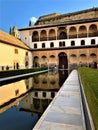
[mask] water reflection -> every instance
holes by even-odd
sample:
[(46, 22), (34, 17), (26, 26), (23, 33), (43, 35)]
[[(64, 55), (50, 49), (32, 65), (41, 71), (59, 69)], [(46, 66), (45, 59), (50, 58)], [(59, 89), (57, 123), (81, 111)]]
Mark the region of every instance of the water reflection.
[[(62, 84), (67, 76), (65, 76), (69, 74), (64, 71), (62, 71), (59, 73), (49, 72), (47, 73), (36, 75), (33, 76), (23, 80), (2, 86), (0, 88), (0, 125), (0, 129), (5, 130), (18, 130), (16, 129), (20, 130), (24, 129), (25, 130), (31, 130), (35, 124), (36, 122), (40, 117), (57, 93), (57, 92), (62, 85)], [(13, 123), (10, 122), (14, 121), (13, 122)], [(18, 121), (18, 125), (17, 123)]]
[(50, 103), (57, 93), (57, 90), (53, 91), (45, 90), (47, 91), (38, 90), (34, 90), (30, 92), (28, 96), (25, 97), (22, 101), (22, 106), (20, 110), (25, 111), (37, 113), (42, 114)]

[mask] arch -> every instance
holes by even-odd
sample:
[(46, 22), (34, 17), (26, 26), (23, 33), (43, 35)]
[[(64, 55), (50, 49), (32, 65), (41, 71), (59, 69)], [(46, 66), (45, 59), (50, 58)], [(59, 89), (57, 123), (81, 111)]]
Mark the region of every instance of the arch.
[(95, 24), (91, 24), (89, 28), (89, 35), (90, 37), (94, 36), (98, 36), (98, 32), (97, 25)]
[(70, 57), (76, 57), (76, 54), (71, 54)]
[(56, 34), (54, 29), (50, 29), (49, 31), (49, 35), (48, 39), (51, 40), (56, 40)]
[(67, 54), (63, 52), (60, 52), (58, 56), (59, 58), (59, 68), (64, 69), (68, 69), (68, 63)]
[(62, 42), (63, 46), (65, 46), (65, 41)]
[(66, 32), (61, 32), (59, 35), (59, 39), (67, 39), (67, 35)]
[(50, 45), (50, 47), (54, 47), (54, 42), (51, 42)]
[(95, 45), (95, 39), (91, 39), (91, 45)]
[(97, 54), (93, 52), (90, 54), (90, 59), (89, 57), (90, 61), (90, 67), (95, 68), (97, 68), (97, 61), (96, 63), (97, 59)]
[(51, 65), (55, 66), (56, 64), (56, 60), (55, 55), (50, 55), (49, 58), (50, 65)]
[(82, 53), (82, 55), (81, 53), (79, 59), (80, 65), (81, 66), (87, 66), (87, 58), (86, 54)]
[(67, 32), (65, 27), (59, 27), (58, 30), (58, 39), (67, 39)]
[(86, 37), (87, 37), (87, 30), (86, 26), (83, 25), (79, 27), (78, 36), (79, 38)]
[(47, 39), (47, 34), (46, 30), (42, 30), (40, 33), (40, 41), (46, 41)]
[(62, 47), (62, 42), (60, 40), (59, 45), (59, 47)]
[(46, 65), (47, 67), (47, 58), (44, 54), (41, 58), (42, 58), (41, 62), (41, 66), (45, 67)]
[(54, 55), (50, 55), (50, 58), (55, 58), (55, 56)]
[(37, 31), (34, 31), (32, 35), (32, 42), (39, 41), (39, 35)]
[(75, 46), (75, 41), (71, 41), (71, 46)]
[(77, 58), (76, 54), (71, 54), (70, 57), (70, 67), (73, 68), (73, 69), (77, 67)]
[(86, 54), (80, 54), (80, 57), (86, 57)]
[(45, 43), (42, 43), (42, 48), (45, 48)]
[(34, 67), (38, 67), (39, 65), (39, 60), (38, 56), (35, 56), (33, 60), (33, 65)]
[(44, 55), (41, 57), (44, 59), (47, 57)]
[(90, 56), (92, 57), (96, 57), (98, 56), (94, 53), (91, 53)]
[(65, 41), (60, 41), (59, 43), (59, 47), (64, 47), (65, 45)]
[(69, 28), (69, 38), (77, 38), (77, 32), (76, 27), (73, 26)]
[(85, 45), (85, 40), (81, 40), (81, 45)]
[(34, 43), (34, 48), (37, 48), (37, 43)]

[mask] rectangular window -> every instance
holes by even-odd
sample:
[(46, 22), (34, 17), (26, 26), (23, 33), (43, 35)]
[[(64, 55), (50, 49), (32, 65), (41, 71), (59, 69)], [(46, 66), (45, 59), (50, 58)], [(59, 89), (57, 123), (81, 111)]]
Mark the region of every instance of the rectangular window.
[(14, 50), (15, 54), (18, 54), (18, 49), (14, 48), (16, 49)]
[(37, 44), (34, 44), (34, 48), (37, 48)]

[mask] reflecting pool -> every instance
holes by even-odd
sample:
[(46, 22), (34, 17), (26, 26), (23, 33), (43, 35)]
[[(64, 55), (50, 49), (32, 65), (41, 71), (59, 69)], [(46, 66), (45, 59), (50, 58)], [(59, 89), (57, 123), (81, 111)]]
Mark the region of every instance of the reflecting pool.
[(63, 70), (64, 71), (56, 72), (51, 72), (35, 75), (28, 77), (25, 79), (19, 80), (19, 81), (8, 84), (7, 84), (0, 86), (0, 130), (32, 130), (34, 126), (41, 116), (49, 104), (55, 96), (62, 85), (63, 83), (66, 79), (68, 75), (68, 72)]

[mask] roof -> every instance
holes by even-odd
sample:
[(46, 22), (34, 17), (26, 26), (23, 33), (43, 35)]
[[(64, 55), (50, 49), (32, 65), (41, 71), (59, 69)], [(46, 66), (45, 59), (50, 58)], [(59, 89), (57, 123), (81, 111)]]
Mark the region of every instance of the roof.
[(4, 32), (0, 30), (0, 42), (3, 42), (10, 45), (20, 47), (18, 48), (22, 48), (28, 50), (30, 49), (27, 45), (20, 40), (15, 37)]
[(85, 23), (94, 22), (98, 22), (98, 18), (95, 18), (91, 19), (85, 19), (72, 21), (62, 22), (58, 23), (54, 23), (48, 24), (38, 25), (30, 26), (18, 29), (20, 31), (30, 30), (34, 29), (45, 28), (50, 27), (61, 26), (65, 25), (63, 26), (67, 25), (78, 24)]
[[(54, 14), (44, 15), (38, 18), (40, 19), (37, 20), (45, 20), (50, 19), (56, 17), (54, 18), (65, 17), (78, 14), (86, 13), (92, 11), (98, 11), (98, 10), (97, 6), (96, 8), (92, 8), (78, 11), (64, 14), (52, 13)], [(46, 16), (47, 16), (47, 17), (46, 18)]]
[[(19, 31), (30, 30), (35, 29), (48, 27), (55, 26), (65, 25), (76, 24), (88, 22), (94, 22), (98, 21), (98, 8), (96, 7), (97, 8), (93, 8), (79, 11), (65, 14), (59, 14), (55, 13), (42, 16), (40, 16), (36, 23), (32, 26), (30, 26), (23, 28), (18, 29)], [(90, 17), (89, 12), (93, 12), (91, 16)], [(71, 16), (73, 16), (73, 20), (72, 18)], [(85, 16), (84, 14), (82, 13), (85, 13)], [(81, 19), (80, 17), (81, 15)], [(83, 17), (82, 15), (83, 14)]]

